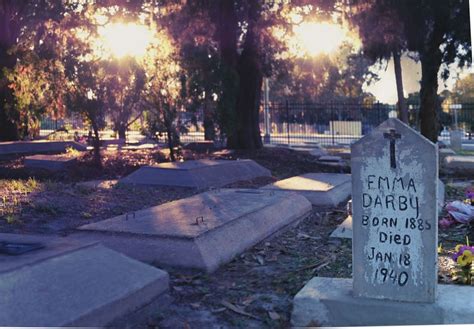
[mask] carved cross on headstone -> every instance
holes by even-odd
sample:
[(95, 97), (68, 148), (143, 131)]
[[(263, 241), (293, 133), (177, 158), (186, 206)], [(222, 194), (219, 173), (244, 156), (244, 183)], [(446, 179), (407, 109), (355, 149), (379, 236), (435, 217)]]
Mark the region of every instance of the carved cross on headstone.
[(396, 133), (395, 129), (391, 129), (390, 128), (389, 133), (384, 133), (384, 136), (385, 138), (390, 140), (390, 164), (391, 168), (396, 168), (395, 153), (395, 143), (396, 139), (400, 139), (401, 137), (402, 136), (398, 133)]

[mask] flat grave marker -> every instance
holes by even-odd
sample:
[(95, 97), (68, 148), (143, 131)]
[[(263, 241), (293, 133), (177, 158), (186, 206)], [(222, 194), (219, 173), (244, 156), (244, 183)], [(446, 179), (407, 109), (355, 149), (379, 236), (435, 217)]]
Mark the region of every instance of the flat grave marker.
[(87, 151), (87, 146), (74, 141), (58, 141), (38, 140), (36, 141), (20, 141), (4, 142), (0, 142), (0, 155), (19, 154), (25, 154), (48, 153), (61, 153), (66, 152), (66, 149), (70, 147), (79, 151)]
[(5, 248), (0, 248), (0, 310), (0, 326), (55, 327), (69, 326), (92, 327), (105, 326), (130, 314), (137, 313), (150, 302), (155, 302), (168, 288), (168, 273), (125, 256), (96, 243), (86, 243), (64, 238), (9, 234), (0, 234), (0, 244)]
[(349, 197), (351, 192), (351, 182), (350, 175), (344, 174), (322, 173), (310, 173), (301, 175), (278, 181), (272, 184), (266, 185), (260, 189), (269, 190), (277, 192), (282, 191), (290, 191), (298, 193), (304, 196), (315, 206), (322, 206), (333, 207), (338, 205)]
[(63, 170), (77, 162), (77, 157), (75, 157), (64, 155), (34, 155), (30, 156), (26, 156), (24, 160), (24, 164), (26, 168), (37, 168), (46, 169), (52, 171), (58, 171)]
[(154, 207), (119, 216), (99, 222), (79, 227), (76, 236), (82, 239), (89, 239), (99, 240), (111, 248), (140, 260), (178, 267), (193, 268), (211, 272), (243, 251), (283, 228), (298, 221), (311, 211), (311, 205), (307, 199), (295, 193), (275, 193), (271, 191), (244, 189), (223, 189), (203, 193), (187, 198), (170, 202)]
[(447, 170), (456, 173), (467, 175), (474, 174), (474, 156), (453, 155), (449, 155), (444, 158), (443, 167)]
[(259, 177), (271, 177), (270, 171), (251, 160), (191, 160), (191, 161), (168, 163), (164, 163), (153, 166), (145, 166), (132, 173), (128, 176), (120, 180), (121, 183), (129, 184), (150, 185), (160, 185), (186, 187), (201, 189), (212, 187), (219, 187), (239, 181), (250, 180)]

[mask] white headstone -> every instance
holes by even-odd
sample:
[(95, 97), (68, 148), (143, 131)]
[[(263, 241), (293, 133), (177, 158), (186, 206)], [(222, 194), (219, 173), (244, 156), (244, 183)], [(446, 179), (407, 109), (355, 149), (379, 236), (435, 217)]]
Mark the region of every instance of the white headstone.
[(437, 275), (437, 202), (438, 160), (437, 146), (397, 119), (390, 118), (375, 129), (371, 133), (352, 145), (351, 153), (353, 212), (353, 288), (355, 296), (413, 302), (434, 302), (436, 293)]

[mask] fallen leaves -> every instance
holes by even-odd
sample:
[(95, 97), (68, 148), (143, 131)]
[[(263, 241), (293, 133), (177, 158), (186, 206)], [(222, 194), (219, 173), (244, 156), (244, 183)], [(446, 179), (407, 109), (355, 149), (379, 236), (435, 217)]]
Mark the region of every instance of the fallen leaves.
[(245, 316), (261, 321), (262, 320), (258, 317), (251, 314), (247, 312), (243, 309), (227, 301), (223, 300), (221, 303), (223, 306), (232, 311), (238, 314)]
[(280, 315), (276, 312), (272, 311), (268, 311), (268, 315), (270, 318), (271, 319), (275, 321), (279, 320), (281, 319)]

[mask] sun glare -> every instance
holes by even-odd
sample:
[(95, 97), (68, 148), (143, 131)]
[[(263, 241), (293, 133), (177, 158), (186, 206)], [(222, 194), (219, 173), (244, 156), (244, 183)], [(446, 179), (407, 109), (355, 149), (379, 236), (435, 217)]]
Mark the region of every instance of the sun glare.
[(300, 55), (304, 55), (313, 56), (321, 54), (328, 54), (337, 50), (344, 41), (348, 39), (348, 35), (339, 25), (327, 23), (306, 22), (308, 23), (302, 23), (294, 26), (293, 31), (295, 35), (292, 41), (291, 47), (293, 48), (294, 52)]
[(144, 25), (130, 23), (126, 24), (122, 23), (111, 23), (99, 28), (99, 40), (98, 40), (101, 53), (105, 56), (113, 56), (119, 58), (127, 56), (140, 57), (145, 54), (152, 40), (152, 32)]

